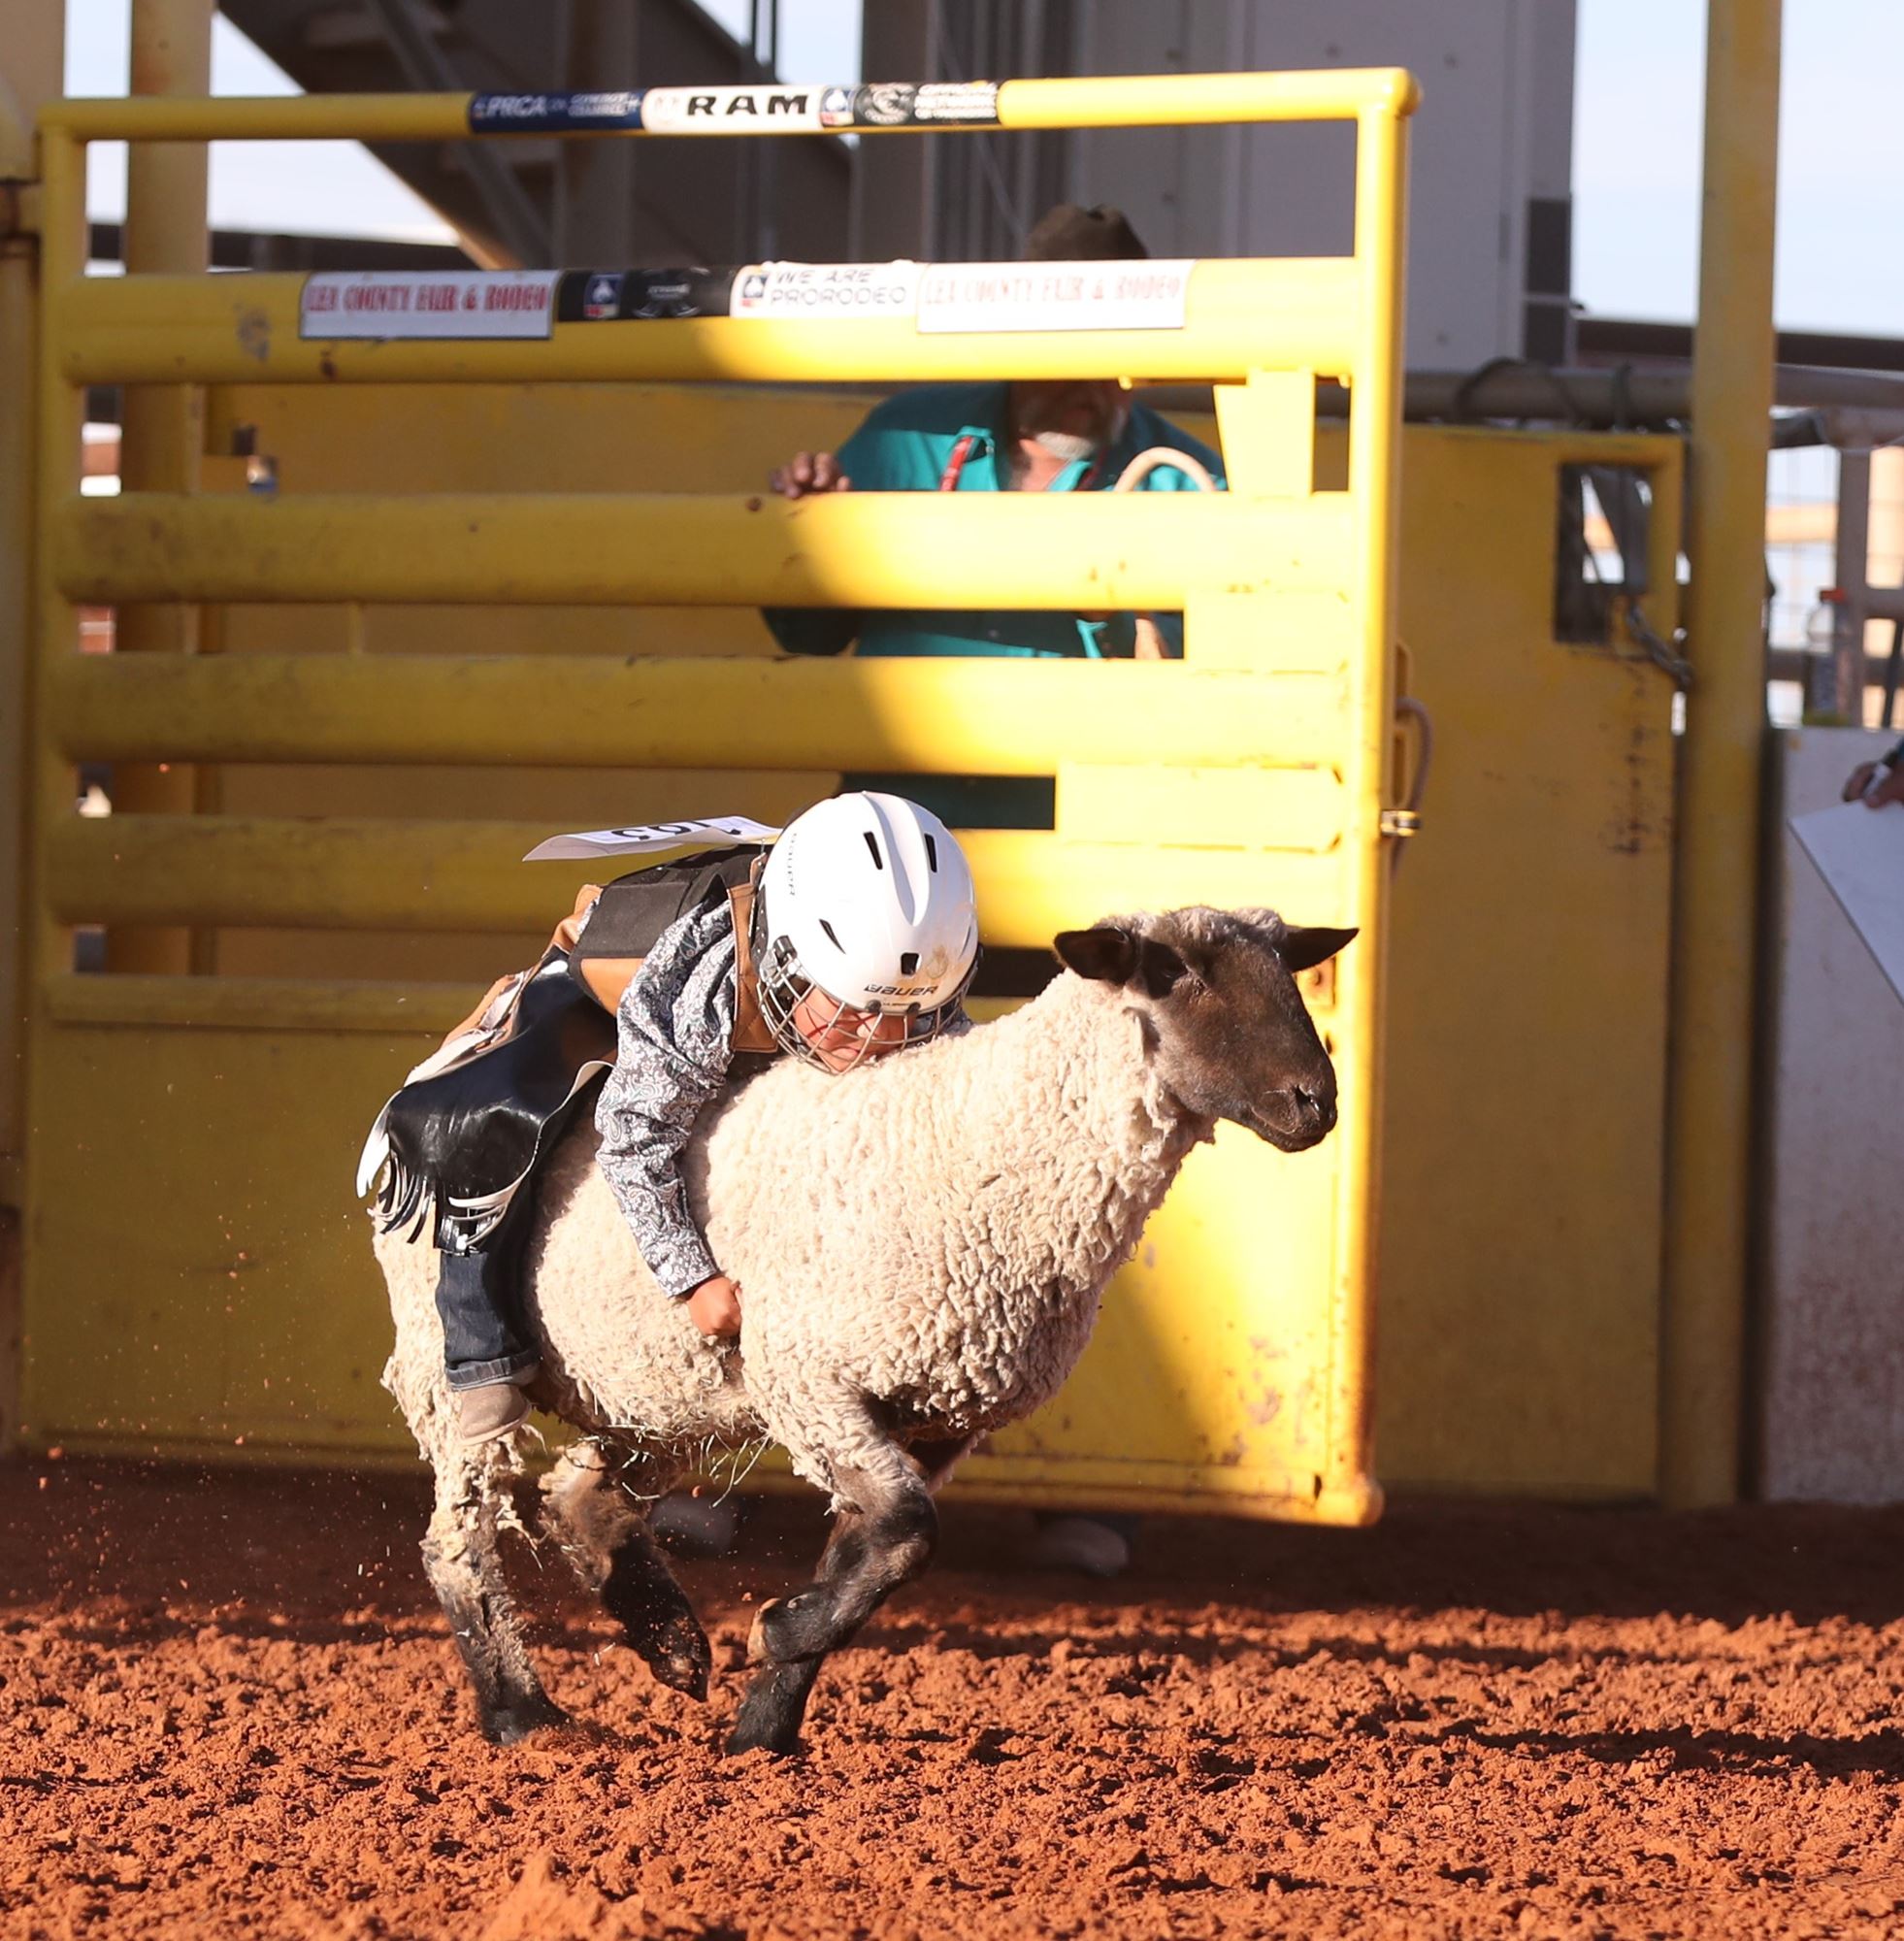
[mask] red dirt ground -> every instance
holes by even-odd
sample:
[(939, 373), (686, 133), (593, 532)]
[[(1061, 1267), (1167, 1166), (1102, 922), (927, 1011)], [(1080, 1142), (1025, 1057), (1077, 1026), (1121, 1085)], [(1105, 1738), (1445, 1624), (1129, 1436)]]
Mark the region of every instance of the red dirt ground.
[(802, 1760), (721, 1759), (751, 1603), (803, 1574), (820, 1530), (810, 1504), (764, 1507), (734, 1562), (682, 1565), (724, 1665), (706, 1709), (655, 1687), (599, 1612), (530, 1563), (524, 1582), (551, 1692), (589, 1724), (506, 1752), (485, 1746), (415, 1554), (425, 1501), (420, 1480), (181, 1472), (62, 1461), (0, 1466), (0, 1935), (501, 1941), (1162, 1935), (1761, 1937), (1904, 1933), (1902, 1513), (1763, 1510), (1677, 1518), (1635, 1512), (1403, 1507), (1371, 1533), (1154, 1522), (1128, 1581), (1093, 1588), (1015, 1569), (1022, 1518), (949, 1505), (941, 1567), (896, 1602), (822, 1680)]

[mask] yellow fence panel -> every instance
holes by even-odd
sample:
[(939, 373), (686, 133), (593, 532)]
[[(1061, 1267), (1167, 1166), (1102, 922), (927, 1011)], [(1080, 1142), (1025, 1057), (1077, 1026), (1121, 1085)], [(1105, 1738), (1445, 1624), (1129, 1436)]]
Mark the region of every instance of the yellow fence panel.
[[(337, 1141), (364, 1120), (364, 1100), (386, 1096), (390, 1074), (414, 1062), (427, 1038), (389, 1030), (297, 1036), (276, 1019), (260, 1027), (228, 1029), (213, 977), (162, 980), (204, 989), (198, 1012), (166, 1029), (44, 1018), (36, 1034), (23, 1432), (38, 1446), (187, 1454), (208, 1459), (397, 1452), (399, 1426), (378, 1382), (389, 1346), (364, 1268), (369, 1225), (339, 1170)], [(123, 980), (88, 976), (93, 988)]]
[(1633, 466), (1652, 485), (1647, 618), (1664, 640), (1676, 627), (1682, 445), (1675, 438), (1422, 428), (1409, 430), (1401, 630), (1410, 649), (1410, 689), (1431, 712), (1436, 745), (1421, 838), (1409, 843), (1395, 885), (1387, 1067), (1378, 1457), (1384, 1478), (1440, 1489), (1631, 1499), (1658, 1492), (1666, 1036), (1675, 786), (1674, 685), (1633, 646), (1554, 639), (1556, 507), (1562, 465)]
[[(34, 1434), (82, 1446), (367, 1454), (397, 1446), (390, 1410), (373, 1386), (383, 1340), (358, 1210), (343, 1187), (362, 1121), (463, 1001), (416, 967), (355, 987), (283, 971), (287, 944), (345, 933), (458, 943), (544, 932), (574, 875), (520, 867), (557, 768), (626, 776), (746, 774), (752, 803), (852, 768), (1058, 778), (1054, 831), (968, 833), (987, 941), (1027, 946), (1109, 910), (1198, 902), (1269, 905), (1363, 933), (1310, 994), (1341, 1073), (1342, 1121), (1323, 1153), (1287, 1165), (1238, 1135), (1197, 1156), (1126, 1276), (1083, 1371), (1055, 1406), (973, 1461), (967, 1486), (1026, 1499), (1228, 1506), (1247, 1513), (1362, 1522), (1379, 1507), (1368, 1452), (1393, 774), (1397, 388), (1407, 76), (1382, 72), (1001, 83), (995, 125), (1028, 128), (1330, 116), (1357, 124), (1355, 252), (1345, 258), (1185, 265), (1179, 313), (1101, 329), (927, 329), (925, 267), (889, 266), (919, 313), (818, 320), (737, 314), (587, 324), (548, 316), (542, 333), (477, 342), (332, 336), (300, 279), (83, 276), (82, 149), (94, 140), (491, 138), (471, 97), (59, 104), (43, 118), (45, 247), (36, 872), (27, 1393)], [(1037, 377), (1216, 380), (1235, 491), (1018, 503), (975, 497), (853, 495), (799, 506), (708, 480), (617, 478), (607, 449), (594, 473), (542, 442), (508, 478), (411, 446), (386, 473), (373, 445), (321, 480), (282, 467), (275, 496), (221, 490), (81, 500), (77, 432), (85, 383), (263, 384), (332, 403), (354, 385), (461, 387), (476, 411), (516, 409), (495, 385)], [(697, 651), (652, 657), (657, 631), (620, 608), (970, 606), (1185, 610), (1188, 659), (1177, 666), (847, 662), (794, 665), (705, 653), (733, 622), (696, 617)], [(208, 651), (89, 665), (74, 653), (78, 602), (196, 604)], [(196, 764), (191, 812), (75, 816), (73, 763)], [(196, 975), (72, 975), (72, 933), (190, 932)], [(1353, 384), (1346, 481), (1315, 490), (1309, 410), (1319, 375)], [(382, 652), (412, 627), (432, 645)], [(715, 393), (707, 423), (745, 409)]]
[[(1067, 760), (1137, 766), (1300, 762), (1333, 730), (1346, 698), (1346, 671), (1327, 675), (1180, 668), (1161, 663), (618, 660), (591, 657), (246, 655), (217, 657), (70, 658), (48, 680), (49, 724), (61, 751), (73, 758), (250, 762), (465, 763), (767, 768), (888, 767), (931, 773), (1048, 774), (1060, 753)], [(1062, 750), (1053, 746), (1052, 722), (1066, 724)]]
[[(50, 845), (50, 912), (66, 924), (246, 926), (521, 932), (569, 907), (579, 873), (574, 865), (523, 868), (520, 859), (546, 831), (537, 825), (114, 815), (97, 821), (76, 818), (54, 833)], [(1167, 907), (1198, 901), (1232, 906), (1281, 896), (1293, 912), (1339, 907), (1344, 871), (1336, 858), (1153, 841), (1141, 847), (1035, 832), (972, 830), (960, 834), (977, 882), (982, 934), (996, 943), (1041, 948), (1084, 911)]]
[(835, 494), (795, 501), (772, 497), (627, 497), (600, 493), (531, 497), (123, 497), (67, 505), (50, 521), (51, 569), (61, 594), (78, 601), (214, 601), (719, 605), (1070, 609), (1080, 598), (1115, 609), (1180, 610), (1189, 589), (1216, 586), (1242, 596), (1343, 588), (1352, 575), (1354, 537), (1346, 493), (1294, 501), (1191, 494), (1050, 494), (1020, 505), (1011, 495)]
[[(1400, 1485), (1628, 1497), (1652, 1492), (1657, 1471), (1660, 1104), (1672, 773), (1669, 685), (1655, 668), (1551, 641), (1553, 501), (1559, 463), (1640, 464), (1656, 481), (1658, 529), (1673, 530), (1676, 440), (1415, 429), (1407, 436), (1399, 626), (1440, 739), (1426, 825), (1396, 878), (1391, 973), (1376, 1458), (1381, 1475)], [(571, 885), (558, 866), (516, 867), (500, 844), (494, 896), (523, 889), (510, 935), (361, 933), (366, 961), (387, 978), (398, 964), (460, 950), (458, 983), (300, 978), (350, 934), (248, 930), (221, 938), (221, 960), (264, 965), (272, 974), (184, 978), (65, 976), (46, 985), (45, 1023), (108, 1029), (115, 1064), (142, 1069), (151, 1035), (196, 1027), (276, 1036), (271, 1083), (310, 1104), (285, 1131), (268, 1201), (289, 1236), (337, 1212), (338, 1176), (300, 1183), (314, 1152), (346, 1150), (363, 1129), (360, 1081), (330, 1085), (337, 1061), (372, 1061), (380, 1084), (466, 1010), (476, 987), (537, 942)], [(313, 1291), (258, 1319), (259, 1380), (296, 1381), (313, 1418), (357, 1426), (336, 1451), (402, 1454), (402, 1432), (379, 1393), (353, 1374), (384, 1322), (354, 1224)], [(1185, 1256), (1162, 1225), (1111, 1298), (1089, 1360), (1048, 1419), (1026, 1427), (1037, 1453), (1097, 1447), (1165, 1356), (1198, 1366), (1172, 1264)], [(430, 816), (495, 795), (496, 771), (248, 767), (220, 773), (236, 806), (267, 786), (292, 808), (323, 802), (318, 783), (403, 790)], [(579, 392), (533, 439), (514, 406), (501, 419), (483, 393), (442, 396), (443, 441), (473, 415), (478, 442), (501, 420), (538, 449), (575, 442), (568, 412), (612, 447), (652, 406)], [(1289, 837), (1301, 790), (1335, 787), (1319, 770), (1239, 767), (1196, 773), (1191, 801), (1216, 786), (1281, 793), (1253, 820), (1246, 792), (1210, 818)], [(300, 1446), (292, 1430), (231, 1417), (175, 1386), (170, 1447), (250, 1457)], [(1208, 1413), (1156, 1403), (1189, 1447), (1225, 1448), (1222, 1410), (1268, 1407), (1248, 1335), (1231, 1390), (1192, 1383)], [(1060, 814), (1106, 840), (1136, 771), (1060, 769)], [(1281, 1262), (1249, 1305), (1276, 1321), (1278, 1350), (1298, 1360), (1325, 1321)], [(757, 467), (818, 417), (855, 418), (860, 403), (783, 396), (767, 413), (745, 461)], [(57, 1435), (137, 1449), (151, 1410), (49, 1414), (44, 1391), (38, 1410)], [(221, 1126), (230, 1109), (222, 1058), (185, 1067), (199, 1121)], [(149, 1217), (213, 1234), (221, 1205), (180, 1206), (177, 1174), (153, 1178)], [(223, 1319), (181, 1282), (164, 1308), (169, 1339)], [(467, 614), (447, 609), (405, 627), (407, 647), (459, 640)], [(301, 455), (279, 395), (230, 401)], [(358, 392), (321, 407), (323, 436), (359, 444)], [(178, 732), (138, 712), (126, 752), (150, 759)], [(309, 615), (284, 608), (252, 614), (246, 639), (275, 640)], [(101, 688), (69, 731), (82, 743), (115, 720)], [(1268, 1383), (1288, 1422), (1314, 1417), (1306, 1390)], [(304, 1357), (303, 1315), (350, 1314)], [(1014, 1437), (973, 1474), (1023, 1477)], [(391, 923), (422, 922), (432, 892), (391, 899)], [(1206, 1152), (1159, 1218), (1189, 1216)], [(268, 654), (266, 661), (356, 670), (352, 656)], [(1222, 1463), (1218, 1486), (1256, 1490), (1264, 1471)], [(1327, 1145), (1288, 1171), (1308, 1202)], [(1263, 898), (1307, 916), (1306, 893), (1278, 882)], [(157, 660), (74, 667), (142, 679)], [(54, 1108), (82, 1161), (78, 1109)], [(1672, 632), (1670, 592), (1660, 592), (1654, 626)], [(708, 808), (739, 800), (721, 775)], [(279, 1120), (249, 1107), (254, 1137)], [(288, 717), (311, 694), (283, 688)], [(226, 749), (171, 741), (207, 760)], [(239, 1281), (241, 1302), (270, 1283)], [(1308, 650), (1278, 636), (1278, 657)]]

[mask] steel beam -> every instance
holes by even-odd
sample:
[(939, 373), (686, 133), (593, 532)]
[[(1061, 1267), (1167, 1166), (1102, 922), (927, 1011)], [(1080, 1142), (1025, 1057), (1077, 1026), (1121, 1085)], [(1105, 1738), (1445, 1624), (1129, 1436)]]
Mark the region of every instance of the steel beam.
[[(128, 278), (158, 274), (204, 274), (209, 256), (208, 148), (202, 141), (133, 145), (128, 152), (124, 261)], [(191, 494), (198, 486), (203, 449), (203, 392), (188, 383), (131, 385), (124, 395), (119, 471), (124, 491)], [(134, 0), (131, 13), (131, 87), (135, 96), (202, 97), (210, 93), (211, 34), (216, 0)], [(121, 609), (115, 620), (114, 650), (126, 653), (191, 653), (201, 644), (200, 614), (188, 606)], [(191, 770), (124, 767), (113, 776), (114, 807), (128, 812), (182, 812), (198, 801), (199, 781)], [(181, 933), (108, 937), (107, 963), (115, 971), (161, 973), (207, 968), (193, 962), (193, 939)]]
[(1661, 1489), (1668, 1503), (1687, 1507), (1732, 1501), (1739, 1487), (1751, 1202), (1756, 936), (1760, 776), (1765, 734), (1764, 504), (1774, 352), (1772, 290), (1779, 105), (1781, 0), (1713, 0), (1708, 15), (1699, 323), (1695, 341), (1691, 444), (1688, 634), (1695, 682), (1688, 700), (1677, 826), (1662, 1346)]

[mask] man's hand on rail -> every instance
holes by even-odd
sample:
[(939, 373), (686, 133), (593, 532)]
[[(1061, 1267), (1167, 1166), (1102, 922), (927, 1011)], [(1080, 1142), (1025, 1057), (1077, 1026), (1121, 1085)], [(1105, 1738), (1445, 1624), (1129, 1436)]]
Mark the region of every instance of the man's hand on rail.
[[(1855, 769), (1844, 785), (1841, 798), (1847, 802), (1862, 800), (1868, 807), (1878, 808), (1893, 803), (1904, 804), (1904, 765), (1888, 768), (1881, 778), (1877, 773), (1880, 763), (1863, 763)], [(1875, 777), (1878, 786), (1871, 786)]]
[[(1138, 660), (1158, 661), (1176, 658), (1167, 640), (1155, 620), (1146, 613), (1133, 615), (1133, 639), (1132, 658)], [(1087, 610), (1078, 612), (1077, 618), (1086, 622), (1100, 623), (1110, 620), (1113, 615), (1107, 610)]]
[(1133, 659), (1160, 661), (1174, 658), (1167, 641), (1155, 621), (1148, 614), (1137, 614), (1134, 619)]
[(770, 477), (771, 489), (781, 496), (797, 499), (810, 494), (850, 489), (850, 477), (840, 469), (837, 458), (831, 452), (808, 453), (804, 451), (796, 454), (786, 466), (774, 470)]

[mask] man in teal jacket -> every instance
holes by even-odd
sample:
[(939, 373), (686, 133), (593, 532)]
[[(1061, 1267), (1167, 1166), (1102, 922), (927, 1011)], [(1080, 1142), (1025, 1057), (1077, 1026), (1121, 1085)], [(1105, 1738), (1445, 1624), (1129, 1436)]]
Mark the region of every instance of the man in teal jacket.
[[(772, 488), (790, 499), (827, 491), (1070, 491), (1109, 489), (1136, 454), (1159, 445), (1180, 452), (1223, 485), (1219, 456), (1106, 380), (938, 384), (907, 390), (878, 406), (835, 454), (803, 452), (771, 476)], [(999, 656), (1024, 658), (1175, 658), (1183, 652), (1179, 614), (804, 609), (770, 609), (765, 616), (779, 644), (794, 653), (835, 654), (857, 641), (861, 656)], [(851, 775), (841, 785), (907, 794), (955, 827), (1052, 827), (1054, 787), (1048, 778)], [(1033, 230), (1024, 251), (1028, 260), (1129, 260), (1148, 253), (1119, 211), (1066, 206), (1051, 211)], [(1166, 464), (1150, 471), (1137, 490), (1198, 489), (1195, 477)]]
[[(1183, 453), (1221, 488), (1225, 477), (1219, 455), (1140, 404), (1114, 381), (1040, 381), (930, 385), (903, 392), (876, 408), (836, 453), (804, 451), (771, 477), (773, 490), (791, 499), (826, 491), (1076, 491), (1108, 489), (1136, 455), (1159, 445)], [(1182, 615), (1049, 611), (769, 609), (765, 619), (782, 646), (794, 653), (836, 654), (856, 642), (862, 656), (1000, 656), (1021, 658), (1178, 658), (1183, 651)], [(1051, 828), (1054, 821), (1054, 782), (1044, 777), (853, 774), (842, 776), (843, 788), (897, 792), (924, 805), (954, 828)], [(1040, 1565), (1110, 1578), (1127, 1567), (1135, 1518), (1043, 1513), (1031, 1558)], [(1120, 211), (1064, 205), (1048, 213), (1027, 239), (1026, 260), (1127, 260), (1148, 255)], [(991, 950), (981, 965), (979, 989), (990, 995), (1031, 996), (1057, 968), (1047, 953)], [(1161, 465), (1137, 483), (1141, 490), (1199, 489), (1193, 475)]]

